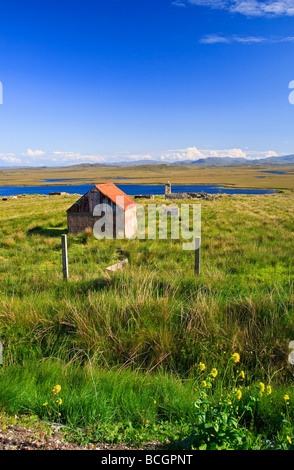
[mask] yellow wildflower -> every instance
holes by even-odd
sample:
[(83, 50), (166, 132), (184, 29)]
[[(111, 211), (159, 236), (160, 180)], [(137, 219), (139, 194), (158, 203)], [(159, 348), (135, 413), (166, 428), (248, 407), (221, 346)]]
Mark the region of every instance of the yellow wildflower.
[(237, 390), (236, 395), (237, 399), (240, 400), (242, 396), (242, 394), (241, 390)]
[(272, 393), (272, 389), (271, 386), (268, 385), (267, 388), (267, 395), (270, 395)]
[(292, 439), (288, 436), (287, 435), (287, 439), (290, 444), (292, 444)]
[(290, 399), (289, 395), (286, 394), (284, 397), (285, 402), (286, 401), (289, 401)]
[(60, 406), (62, 404), (62, 400), (60, 397), (57, 401), (56, 399), (56, 404), (57, 402)]
[(259, 384), (260, 388), (260, 392), (263, 393), (265, 390), (265, 386), (261, 381)]
[(205, 370), (206, 367), (204, 363), (200, 362), (199, 364), (199, 368), (201, 372)]
[(218, 372), (216, 368), (214, 368), (213, 370), (212, 368), (211, 375), (211, 376), (215, 378), (217, 376)]
[(47, 406), (48, 404), (46, 401), (45, 404), (44, 402), (42, 406)]
[(61, 389), (61, 386), (60, 385), (56, 385), (53, 389), (52, 392), (57, 393), (59, 393)]
[(245, 372), (243, 371), (241, 371), (239, 375), (242, 380), (245, 379)]
[(204, 380), (202, 383), (202, 385), (204, 388), (207, 387), (207, 382)]
[(234, 353), (232, 356), (233, 359), (235, 363), (238, 363), (240, 360), (240, 355), (238, 353)]

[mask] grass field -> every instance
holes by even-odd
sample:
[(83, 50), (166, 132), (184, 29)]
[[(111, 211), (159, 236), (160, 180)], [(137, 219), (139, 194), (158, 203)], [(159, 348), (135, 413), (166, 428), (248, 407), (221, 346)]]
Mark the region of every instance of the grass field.
[[(0, 170), (0, 186), (33, 186), (52, 185), (61, 183), (47, 183), (43, 180), (54, 179), (67, 179), (66, 184), (96, 184), (110, 181), (125, 184), (131, 183), (136, 184), (165, 184), (168, 180), (173, 184), (214, 184), (223, 185), (229, 188), (279, 189), (284, 190), (294, 190), (294, 167), (289, 165), (284, 166), (278, 165), (272, 167), (266, 166), (253, 167), (249, 166), (213, 167), (158, 165), (150, 165), (129, 167), (95, 166), (85, 164), (68, 167), (48, 168), (31, 168), (4, 170)], [(285, 174), (264, 173), (264, 171), (274, 171), (285, 172)], [(80, 178), (80, 182), (75, 181)], [(132, 177), (131, 181), (127, 178)]]
[[(292, 448), (294, 402), (292, 369), (288, 362), (289, 342), (294, 339), (293, 238), (293, 193), (287, 193), (259, 196), (223, 196), (213, 201), (201, 201), (202, 219), (201, 274), (195, 277), (193, 252), (182, 251), (182, 240), (96, 240), (90, 232), (68, 237), (70, 280), (63, 281), (61, 259), (61, 235), (66, 232), (66, 210), (76, 200), (75, 196), (50, 197), (30, 196), (0, 202), (0, 280), (0, 338), (3, 343), (4, 358), (1, 372), (0, 405), (11, 414), (28, 413), (54, 421), (59, 420), (74, 430), (77, 439), (140, 442), (152, 439), (171, 441), (174, 448), (192, 433), (190, 425), (198, 424), (196, 434), (180, 445), (184, 448)], [(109, 274), (104, 269), (120, 258), (116, 248), (123, 248), (129, 261), (125, 269)], [(61, 385), (61, 392), (51, 392), (56, 383)], [(164, 202), (158, 196), (154, 202)]]

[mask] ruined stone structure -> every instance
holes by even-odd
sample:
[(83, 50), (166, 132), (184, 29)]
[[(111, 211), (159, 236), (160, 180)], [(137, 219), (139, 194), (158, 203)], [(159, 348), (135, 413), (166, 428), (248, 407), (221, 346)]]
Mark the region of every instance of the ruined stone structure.
[[(113, 238), (116, 238), (116, 224), (118, 215), (123, 213), (124, 219), (124, 237), (129, 238), (137, 231), (137, 222), (136, 209), (137, 203), (112, 183), (100, 184), (94, 186), (67, 210), (68, 234), (77, 234), (89, 229), (93, 229), (96, 222), (103, 217), (107, 217), (111, 213), (111, 218), (113, 230)], [(105, 211), (99, 215), (95, 215), (94, 208), (100, 204), (104, 204)]]
[(165, 199), (199, 199), (212, 200), (217, 198), (221, 196), (219, 195), (211, 195), (204, 192), (199, 193), (191, 192), (176, 193), (172, 193), (171, 188), (171, 184), (169, 181), (165, 186)]
[(166, 197), (170, 195), (171, 195), (171, 184), (169, 181), (165, 186), (165, 195)]

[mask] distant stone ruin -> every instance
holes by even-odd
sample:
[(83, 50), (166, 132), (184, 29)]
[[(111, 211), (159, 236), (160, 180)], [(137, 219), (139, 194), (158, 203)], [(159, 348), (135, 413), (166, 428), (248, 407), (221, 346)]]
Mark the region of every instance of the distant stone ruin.
[(165, 199), (196, 199), (213, 200), (218, 198), (222, 195), (216, 194), (214, 195), (203, 192), (197, 193), (193, 192), (173, 193), (171, 191), (171, 184), (169, 181), (165, 186)]
[(136, 200), (137, 198), (141, 199), (154, 199), (154, 195), (153, 194), (149, 194), (143, 195), (145, 194), (139, 194), (141, 195), (136, 195), (134, 196)]
[(61, 196), (68, 195), (68, 193), (64, 192), (49, 192), (49, 196)]

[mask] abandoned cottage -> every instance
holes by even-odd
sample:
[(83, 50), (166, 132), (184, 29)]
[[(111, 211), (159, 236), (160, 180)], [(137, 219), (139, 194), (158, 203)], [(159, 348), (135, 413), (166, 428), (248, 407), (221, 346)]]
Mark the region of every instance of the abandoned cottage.
[[(137, 231), (137, 222), (136, 207), (138, 204), (129, 196), (112, 183), (96, 184), (67, 210), (68, 234), (77, 234), (82, 232), (89, 228), (93, 230), (95, 223), (103, 217), (107, 217), (107, 215), (111, 215), (111, 221), (113, 234), (113, 238), (116, 238), (117, 232), (116, 228), (119, 215), (121, 220), (121, 216), (123, 213), (123, 223), (124, 237), (129, 238)], [(99, 204), (103, 204), (103, 212), (96, 215), (95, 209)]]

